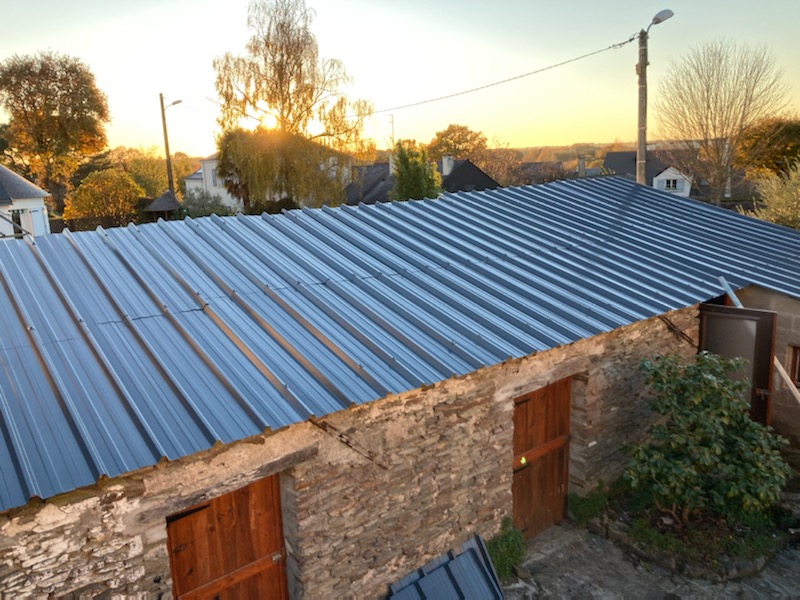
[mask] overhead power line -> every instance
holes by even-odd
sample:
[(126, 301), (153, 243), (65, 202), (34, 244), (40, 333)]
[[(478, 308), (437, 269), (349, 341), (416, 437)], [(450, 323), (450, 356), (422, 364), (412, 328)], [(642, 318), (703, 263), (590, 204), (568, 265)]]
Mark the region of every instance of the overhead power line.
[(550, 70), (599, 54), (611, 50), (617, 49), (622, 47), (638, 38), (639, 34), (638, 31), (625, 41), (613, 44), (607, 47), (575, 57), (570, 59), (509, 78), (466, 90), (437, 97), (394, 107), (374, 111), (374, 114), (388, 113), (452, 98), (476, 92), (504, 84)]

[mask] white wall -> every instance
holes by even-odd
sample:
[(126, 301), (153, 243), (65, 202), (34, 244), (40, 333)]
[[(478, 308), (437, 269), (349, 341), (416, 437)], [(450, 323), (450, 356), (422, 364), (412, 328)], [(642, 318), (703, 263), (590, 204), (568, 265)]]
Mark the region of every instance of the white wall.
[[(669, 167), (664, 171), (653, 178), (653, 187), (658, 190), (665, 191), (684, 197), (688, 197), (691, 191), (692, 179), (688, 177), (673, 167)], [(675, 183), (675, 188), (667, 189), (667, 181), (671, 181)]]
[[(19, 210), (23, 211), (20, 217), (20, 221), (21, 227), (35, 236), (45, 235), (50, 233), (49, 219), (46, 207), (42, 198), (37, 198), (33, 199), (15, 199), (11, 205), (0, 207), (0, 214), (8, 219), (12, 219), (12, 211)], [(13, 237), (14, 235), (14, 228), (12, 224), (4, 219), (0, 219), (0, 234)]]
[(203, 188), (212, 194), (219, 195), (224, 205), (233, 209), (237, 209), (241, 210), (241, 202), (229, 194), (221, 178), (217, 177), (216, 170), (218, 162), (216, 158), (208, 158), (201, 161), (203, 180)]

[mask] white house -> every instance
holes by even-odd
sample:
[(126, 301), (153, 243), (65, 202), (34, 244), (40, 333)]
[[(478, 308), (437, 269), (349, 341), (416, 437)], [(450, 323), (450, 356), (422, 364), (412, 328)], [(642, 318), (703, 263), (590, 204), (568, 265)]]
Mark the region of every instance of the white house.
[(201, 166), (193, 173), (185, 178), (186, 191), (205, 191), (213, 195), (219, 196), (223, 205), (235, 211), (240, 211), (242, 207), (241, 201), (230, 195), (225, 187), (224, 182), (217, 174), (218, 158), (218, 152), (206, 158), (201, 160)]
[[(689, 197), (692, 189), (692, 177), (685, 174), (669, 164), (670, 158), (669, 154), (648, 148), (646, 168), (646, 184), (658, 190), (668, 192), (681, 197)], [(604, 158), (603, 169), (608, 173), (621, 175), (634, 179), (636, 175), (636, 151), (610, 151)]]
[(0, 238), (20, 238), (29, 233), (34, 236), (50, 234), (49, 216), (43, 199), (51, 195), (4, 166), (0, 165)]
[(672, 166), (670, 166), (654, 176), (652, 182), (652, 187), (659, 190), (670, 192), (677, 195), (685, 197), (689, 197), (692, 185), (692, 178), (686, 175)]

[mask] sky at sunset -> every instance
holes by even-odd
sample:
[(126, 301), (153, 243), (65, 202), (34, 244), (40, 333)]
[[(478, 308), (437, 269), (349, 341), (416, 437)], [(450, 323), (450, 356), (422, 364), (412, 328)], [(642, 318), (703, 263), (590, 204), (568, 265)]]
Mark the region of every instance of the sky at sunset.
[[(670, 62), (703, 42), (724, 38), (768, 47), (789, 84), (789, 109), (800, 113), (800, 43), (797, 38), (800, 4), (798, 0), (612, 0), (598, 1), (484, 0), (306, 0), (316, 14), (312, 28), (319, 42), (320, 57), (341, 59), (353, 81), (348, 95), (370, 100), (377, 112), (364, 131), (381, 148), (389, 146), (393, 123), (395, 139), (406, 138), (426, 142), (451, 123), (463, 124), (511, 147), (635, 140), (637, 83), (634, 66), (638, 59), (636, 42), (546, 72), (464, 96), (403, 109), (397, 107), (466, 90), (526, 73), (622, 42), (649, 23), (653, 15), (663, 8), (673, 9), (675, 17), (650, 29), (648, 77), (651, 101), (658, 92), (658, 83)], [(3, 10), (6, 25), (0, 41), (0, 59), (48, 50), (81, 58), (95, 75), (99, 88), (107, 94), (112, 120), (107, 130), (110, 146), (152, 147), (163, 153), (159, 92), (170, 102), (181, 98), (182, 103), (166, 110), (171, 151), (203, 156), (214, 153), (217, 111), (212, 60), (226, 52), (243, 53), (246, 39), (247, 0), (30, 0), (10, 3)], [(650, 109), (650, 138), (657, 136), (657, 115)]]

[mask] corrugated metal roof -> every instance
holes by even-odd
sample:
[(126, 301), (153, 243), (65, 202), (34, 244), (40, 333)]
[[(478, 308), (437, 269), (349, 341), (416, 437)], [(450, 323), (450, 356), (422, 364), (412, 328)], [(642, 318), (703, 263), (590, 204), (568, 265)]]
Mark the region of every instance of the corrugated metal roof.
[(449, 551), (417, 569), (397, 582), (389, 586), (390, 593), (388, 597), (397, 600), (501, 600), (504, 596), (500, 583), (482, 539), (475, 534), (457, 549)]
[(464, 373), (514, 357), (551, 348), (722, 294), (717, 278), (724, 275), (735, 289), (753, 283), (800, 298), (800, 233), (614, 178), (446, 195), (439, 200), (291, 211), (282, 215), (214, 217), (10, 241), (0, 245), (0, 500), (3, 509), (93, 483), (101, 475), (113, 476), (209, 448), (218, 440), (225, 443)]

